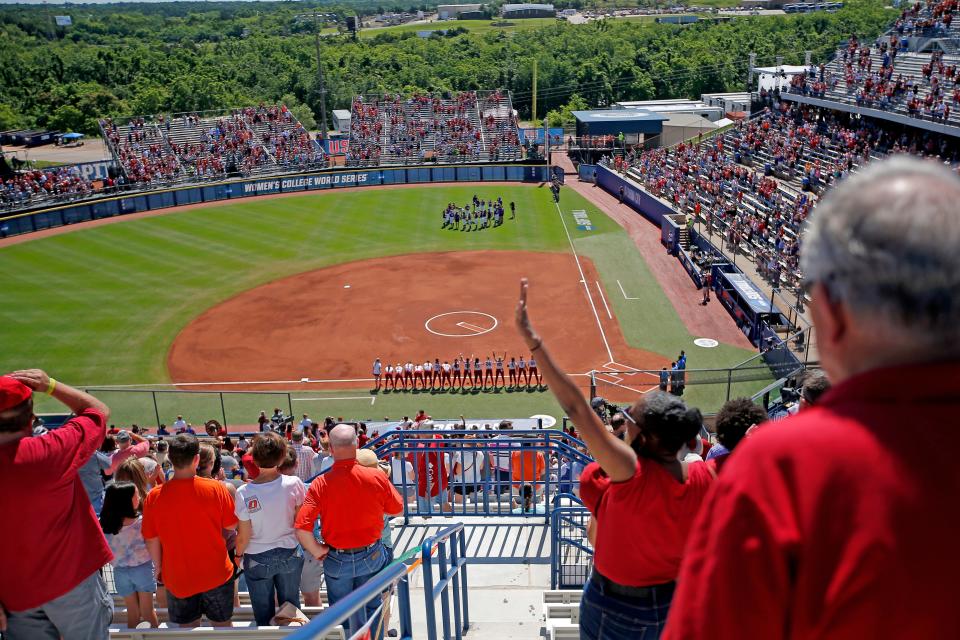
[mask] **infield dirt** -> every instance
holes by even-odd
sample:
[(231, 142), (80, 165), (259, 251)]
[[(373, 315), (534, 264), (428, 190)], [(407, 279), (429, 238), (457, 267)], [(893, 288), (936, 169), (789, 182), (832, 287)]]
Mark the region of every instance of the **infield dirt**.
[[(591, 305), (575, 262), (568, 253), (479, 251), (401, 255), (343, 264), (292, 276), (249, 290), (202, 313), (178, 335), (168, 354), (168, 370), (174, 382), (296, 380), (304, 377), (333, 379), (370, 378), (372, 361), (378, 356), (386, 363), (451, 360), (458, 355), (482, 358), (494, 353), (529, 357), (529, 353), (514, 327), (513, 317), (521, 275), (530, 278), (531, 318), (560, 365), (567, 371), (581, 373), (601, 367), (612, 360), (639, 369), (657, 369), (670, 363), (662, 356), (627, 346), (615, 316), (608, 319), (597, 292)], [(591, 261), (580, 258), (588, 283), (600, 279)], [(344, 389), (357, 384), (343, 382)]]

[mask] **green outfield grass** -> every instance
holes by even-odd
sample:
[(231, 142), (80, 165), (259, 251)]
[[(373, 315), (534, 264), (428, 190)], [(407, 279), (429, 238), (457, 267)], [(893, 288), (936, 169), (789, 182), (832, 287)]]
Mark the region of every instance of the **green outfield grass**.
[[(0, 371), (26, 367), (43, 367), (62, 380), (81, 385), (154, 384), (168, 382), (165, 359), (174, 337), (198, 314), (235, 294), (279, 278), (343, 262), (404, 253), (480, 249), (569, 251), (569, 242), (548, 189), (542, 187), (493, 185), (481, 187), (452, 185), (407, 189), (374, 189), (270, 199), (254, 199), (77, 230), (0, 249), (0, 272), (5, 310), (0, 327)], [(683, 347), (690, 355), (689, 368), (726, 367), (750, 357), (751, 351), (724, 346), (692, 352), (692, 340), (627, 235), (612, 221), (573, 191), (563, 190), (561, 208), (578, 251), (596, 261), (611, 304), (631, 345), (670, 357)], [(371, 417), (398, 416), (424, 408), (438, 417), (555, 414), (560, 411), (549, 392), (485, 394), (380, 394), (372, 405), (367, 391), (319, 391), (302, 397), (351, 399), (298, 401), (293, 408), (299, 413)], [(499, 196), (517, 203), (518, 219), (479, 234), (440, 231), (440, 212), (448, 201), (466, 203), (474, 193), (486, 198)], [(117, 422), (156, 422), (152, 400), (110, 392)], [(578, 231), (569, 212), (574, 209), (586, 209), (596, 229)], [(255, 398), (227, 416), (263, 409), (269, 398)], [(638, 301), (623, 300), (615, 281), (627, 286)], [(171, 420), (177, 411), (172, 405), (161, 410), (161, 420)]]

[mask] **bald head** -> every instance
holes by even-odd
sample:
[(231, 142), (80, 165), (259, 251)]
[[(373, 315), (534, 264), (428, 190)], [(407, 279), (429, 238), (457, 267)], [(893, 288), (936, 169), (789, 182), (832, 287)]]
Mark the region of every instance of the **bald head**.
[(335, 460), (350, 459), (356, 459), (356, 451), (358, 444), (358, 440), (356, 431), (353, 426), (345, 424), (339, 424), (329, 431), (329, 437), (331, 452)]

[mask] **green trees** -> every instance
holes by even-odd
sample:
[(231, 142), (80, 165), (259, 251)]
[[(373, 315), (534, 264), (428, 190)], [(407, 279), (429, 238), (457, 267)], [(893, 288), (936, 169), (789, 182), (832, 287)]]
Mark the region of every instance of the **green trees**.
[[(597, 107), (617, 101), (670, 97), (696, 97), (704, 91), (744, 90), (749, 52), (756, 52), (760, 65), (772, 65), (777, 54), (787, 63), (802, 63), (804, 50), (811, 50), (816, 60), (826, 58), (850, 33), (872, 39), (893, 17), (880, 0), (850, 0), (840, 12), (778, 17), (753, 17), (683, 26), (610, 19), (585, 25), (554, 24), (526, 30), (465, 33), (458, 28), (445, 36), (421, 39), (412, 33), (385, 33), (357, 41), (334, 35), (322, 38), (322, 61), (327, 83), (327, 109), (347, 108), (353, 94), (395, 91), (508, 88), (522, 117), (530, 117), (533, 59), (538, 61), (538, 111), (552, 122), (567, 120), (571, 105)], [(50, 29), (48, 10), (21, 5), (0, 10), (0, 121), (16, 126), (70, 126), (89, 133), (96, 132), (96, 117), (216, 109), (294, 98), (291, 108), (303, 121), (319, 120), (320, 108), (312, 21), (296, 20), (311, 7), (304, 3), (180, 2), (163, 4), (89, 5), (73, 11), (74, 25), (65, 29)], [(381, 1), (385, 9), (408, 8), (409, 3)], [(320, 3), (320, 11), (342, 11), (332, 3)]]

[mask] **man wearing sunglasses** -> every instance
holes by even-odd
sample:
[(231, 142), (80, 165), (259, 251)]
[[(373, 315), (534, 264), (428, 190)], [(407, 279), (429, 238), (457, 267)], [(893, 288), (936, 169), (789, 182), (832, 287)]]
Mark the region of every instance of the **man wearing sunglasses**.
[(844, 181), (818, 205), (804, 239), (801, 256), (822, 367), (834, 386), (812, 406), (773, 426), (763, 426), (736, 448), (702, 510), (688, 542), (665, 638), (956, 638), (956, 628), (944, 615), (955, 609), (960, 556), (952, 552), (960, 526), (960, 478), (953, 449), (942, 445), (953, 440), (960, 406), (960, 185), (956, 175), (933, 163), (901, 156), (875, 164)]

